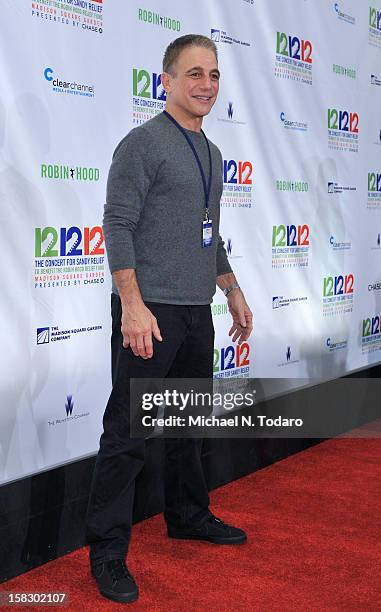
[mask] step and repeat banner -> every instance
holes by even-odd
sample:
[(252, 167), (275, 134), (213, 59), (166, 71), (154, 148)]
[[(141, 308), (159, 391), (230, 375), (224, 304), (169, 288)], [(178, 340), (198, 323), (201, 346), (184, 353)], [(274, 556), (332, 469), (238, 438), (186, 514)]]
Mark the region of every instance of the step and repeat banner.
[(192, 2), (100, 0), (0, 0), (0, 90), (1, 339), (0, 484), (94, 453), (98, 447), (103, 412), (110, 390), (110, 280), (101, 226), (108, 169), (115, 146), (129, 130), (164, 110), (165, 97), (160, 78), (162, 55), (170, 40), (191, 32), (210, 36), (217, 46), (222, 77), (219, 97), (203, 128), (221, 150), (224, 161), (224, 188), (221, 204), (221, 232), (233, 268), (254, 314), (254, 336), (239, 348), (228, 337), (231, 320), (224, 297), (218, 289), (212, 307), (216, 330), (214, 377), (305, 378), (331, 378), (381, 361), (380, 311), (381, 277), (381, 0), (325, 0), (196, 0)]

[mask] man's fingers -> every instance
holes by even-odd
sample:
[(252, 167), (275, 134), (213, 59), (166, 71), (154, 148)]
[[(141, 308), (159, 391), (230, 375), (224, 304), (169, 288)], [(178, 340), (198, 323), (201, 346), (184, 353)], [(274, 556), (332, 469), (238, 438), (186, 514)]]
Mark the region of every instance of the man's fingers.
[(139, 356), (139, 354), (137, 346), (137, 341), (136, 336), (131, 336), (130, 339), (130, 345), (131, 349), (135, 356)]
[(149, 331), (144, 334), (144, 342), (145, 346), (146, 358), (150, 358), (154, 355), (153, 354), (152, 333)]
[(138, 334), (136, 338), (137, 351), (139, 356), (143, 358), (146, 358), (146, 349), (144, 339), (145, 339), (143, 335), (144, 334)]
[(123, 334), (123, 348), (127, 349), (130, 344), (130, 338), (128, 334)]
[(235, 342), (241, 334), (241, 331), (237, 329), (232, 337), (232, 342)]
[(154, 336), (158, 341), (162, 341), (162, 338), (159, 327), (157, 323), (157, 321), (155, 317), (153, 317), (152, 322), (152, 332)]

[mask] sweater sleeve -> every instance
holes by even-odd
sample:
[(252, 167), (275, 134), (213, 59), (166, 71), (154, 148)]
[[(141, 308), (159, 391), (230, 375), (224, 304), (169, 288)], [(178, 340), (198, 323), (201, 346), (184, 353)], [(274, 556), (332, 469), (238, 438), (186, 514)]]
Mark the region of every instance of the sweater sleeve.
[[(224, 242), (219, 234), (216, 255), (216, 260), (217, 276), (232, 272), (232, 270), (228, 260), (226, 251), (224, 247)], [(221, 152), (217, 149), (219, 154), (220, 162), (220, 166), (221, 178), (223, 171), (223, 160)]]
[(224, 241), (222, 239), (220, 235), (218, 237), (218, 243), (217, 247), (216, 258), (217, 276), (233, 272), (229, 263), (224, 245)]
[(154, 176), (154, 169), (147, 158), (149, 149), (149, 140), (145, 136), (144, 130), (135, 128), (121, 141), (114, 152), (107, 183), (106, 200), (103, 219), (103, 229), (110, 273), (127, 268), (136, 268), (133, 235), (139, 220), (145, 200)]

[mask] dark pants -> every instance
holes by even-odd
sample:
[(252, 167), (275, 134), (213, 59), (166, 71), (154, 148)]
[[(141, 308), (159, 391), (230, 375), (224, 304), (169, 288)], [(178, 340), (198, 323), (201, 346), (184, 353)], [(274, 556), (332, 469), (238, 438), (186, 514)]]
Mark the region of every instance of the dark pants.
[[(154, 353), (152, 358), (146, 360), (135, 356), (130, 348), (124, 349), (122, 345), (121, 322), (121, 303), (119, 297), (112, 293), (112, 366), (113, 388), (103, 418), (103, 432), (94, 471), (87, 516), (87, 540), (90, 545), (90, 557), (93, 562), (126, 557), (131, 533), (135, 480), (144, 465), (144, 439), (130, 438), (129, 425), (130, 378), (212, 378), (214, 334), (210, 305), (193, 306), (150, 303), (146, 304), (157, 319), (163, 342), (154, 340)], [(199, 526), (210, 516), (208, 492), (201, 463), (202, 440), (193, 438), (176, 439), (165, 439), (165, 471), (164, 482), (165, 504), (164, 516), (167, 524), (182, 526)]]

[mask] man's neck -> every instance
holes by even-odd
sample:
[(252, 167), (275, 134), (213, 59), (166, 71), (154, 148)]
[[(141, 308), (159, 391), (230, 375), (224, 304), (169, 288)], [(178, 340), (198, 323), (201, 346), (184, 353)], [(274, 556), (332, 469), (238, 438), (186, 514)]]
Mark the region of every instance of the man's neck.
[(167, 101), (166, 107), (166, 111), (185, 129), (197, 132), (201, 131), (203, 117), (196, 117), (190, 116), (183, 112), (177, 108), (173, 108)]

